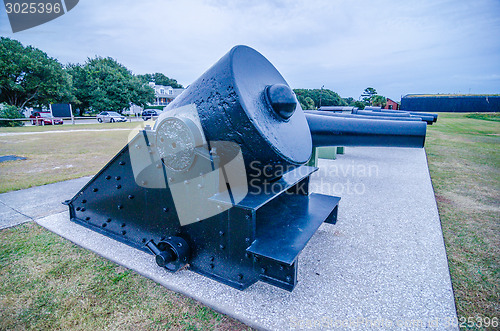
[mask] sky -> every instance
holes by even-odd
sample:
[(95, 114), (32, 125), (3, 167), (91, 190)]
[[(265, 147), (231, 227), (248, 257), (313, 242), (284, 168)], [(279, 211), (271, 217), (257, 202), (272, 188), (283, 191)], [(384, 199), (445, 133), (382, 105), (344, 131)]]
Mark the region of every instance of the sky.
[(184, 85), (189, 85), (235, 45), (248, 45), (266, 56), (282, 74), (292, 88), (329, 88), (344, 97), (359, 98), (365, 87), (374, 87), (378, 93), (397, 101), (404, 95), (416, 93), (500, 93), (500, 0), (373, 0), (367, 1), (345, 0), (176, 0), (80, 0), (76, 7), (61, 17), (39, 26), (13, 34), (5, 10), (0, 8), (0, 35), (41, 49), (64, 64), (85, 62), (87, 58), (97, 56), (112, 57), (136, 74), (161, 72)]

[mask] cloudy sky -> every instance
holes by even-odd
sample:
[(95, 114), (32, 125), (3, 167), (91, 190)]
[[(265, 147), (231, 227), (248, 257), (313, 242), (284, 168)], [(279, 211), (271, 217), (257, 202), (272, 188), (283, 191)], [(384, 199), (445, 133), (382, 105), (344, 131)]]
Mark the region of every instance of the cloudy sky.
[(252, 0), (80, 0), (79, 4), (65, 15), (43, 25), (13, 34), (5, 10), (0, 10), (0, 34), (40, 48), (63, 63), (80, 63), (95, 55), (113, 57), (137, 74), (161, 72), (187, 86), (235, 45), (244, 44), (255, 48), (274, 64), (293, 88), (318, 88), (324, 86), (337, 92), (343, 97), (359, 97), (364, 88), (372, 86), (381, 94), (397, 100), (403, 95), (410, 93), (500, 93), (500, 0), (365, 0)]

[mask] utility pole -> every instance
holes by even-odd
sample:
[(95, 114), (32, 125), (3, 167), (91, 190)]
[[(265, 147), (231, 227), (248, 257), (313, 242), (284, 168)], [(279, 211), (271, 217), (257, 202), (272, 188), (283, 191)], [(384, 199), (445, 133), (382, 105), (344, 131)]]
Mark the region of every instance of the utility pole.
[(321, 108), (322, 100), (322, 93), (324, 86), (323, 84), (320, 90), (319, 106), (319, 108)]

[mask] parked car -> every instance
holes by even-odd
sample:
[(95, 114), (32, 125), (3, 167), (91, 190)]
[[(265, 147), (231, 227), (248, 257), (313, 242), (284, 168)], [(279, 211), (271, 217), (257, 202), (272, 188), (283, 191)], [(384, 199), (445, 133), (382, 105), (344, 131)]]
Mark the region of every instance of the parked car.
[(144, 110), (142, 113), (142, 117), (144, 121), (151, 119), (153, 119), (153, 117), (157, 117), (158, 115), (157, 111), (149, 109), (148, 110)]
[(49, 112), (35, 112), (29, 117), (32, 118), (31, 123), (33, 125), (62, 125), (63, 123), (63, 119), (53, 117), (51, 113)]
[(112, 123), (115, 122), (126, 122), (127, 118), (124, 116), (116, 112), (112, 112), (104, 111), (102, 112), (96, 116), (97, 120), (99, 123), (108, 122)]

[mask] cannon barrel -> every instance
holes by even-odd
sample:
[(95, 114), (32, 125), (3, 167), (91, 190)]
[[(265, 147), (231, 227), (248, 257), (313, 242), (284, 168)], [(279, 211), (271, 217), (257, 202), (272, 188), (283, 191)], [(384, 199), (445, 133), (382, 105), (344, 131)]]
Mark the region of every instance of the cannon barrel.
[(412, 115), (419, 116), (431, 116), (433, 118), (433, 122), (436, 122), (438, 117), (438, 114), (432, 113), (416, 112), (408, 112)]
[(415, 112), (411, 112), (399, 110), (392, 110), (382, 109), (384, 110), (377, 109), (373, 109), (374, 112), (386, 113), (386, 114), (407, 113), (411, 115), (409, 116), (415, 116), (419, 117), (423, 120), (431, 124), (437, 121), (437, 119), (438, 115), (436, 114), (431, 113)]
[(343, 118), (360, 118), (376, 120), (386, 120), (407, 121), (421, 121), (421, 118), (415, 116), (403, 117), (380, 116), (361, 115), (353, 114), (337, 113), (330, 111), (319, 111), (305, 110), (304, 112), (306, 113), (319, 115), (324, 116), (329, 116)]
[(422, 121), (424, 121), (430, 124), (434, 123), (434, 117), (429, 115), (423, 114), (419, 115), (411, 114), (410, 112), (402, 111), (389, 111), (377, 109), (371, 109), (367, 110), (353, 110), (353, 113), (355, 113), (359, 115), (368, 116), (375, 116), (398, 117), (417, 117)]
[(330, 146), (362, 146), (411, 147), (420, 148), (424, 146), (426, 131), (426, 123), (421, 121), (405, 121), (381, 120), (376, 120), (361, 118), (353, 118), (328, 116), (306, 113), (306, 117), (311, 131), (313, 147)]
[(352, 114), (362, 115), (364, 116), (368, 116), (397, 117), (410, 117), (410, 114), (408, 113), (387, 113), (377, 112), (369, 110), (354, 109), (352, 112)]
[(430, 124), (434, 123), (437, 121), (438, 115), (433, 113), (416, 112), (400, 110), (383, 109), (376, 107), (369, 107), (371, 108), (366, 108), (364, 109), (370, 110), (374, 112), (386, 113), (390, 114), (407, 113), (411, 115), (409, 116), (415, 116), (419, 117), (423, 120)]

